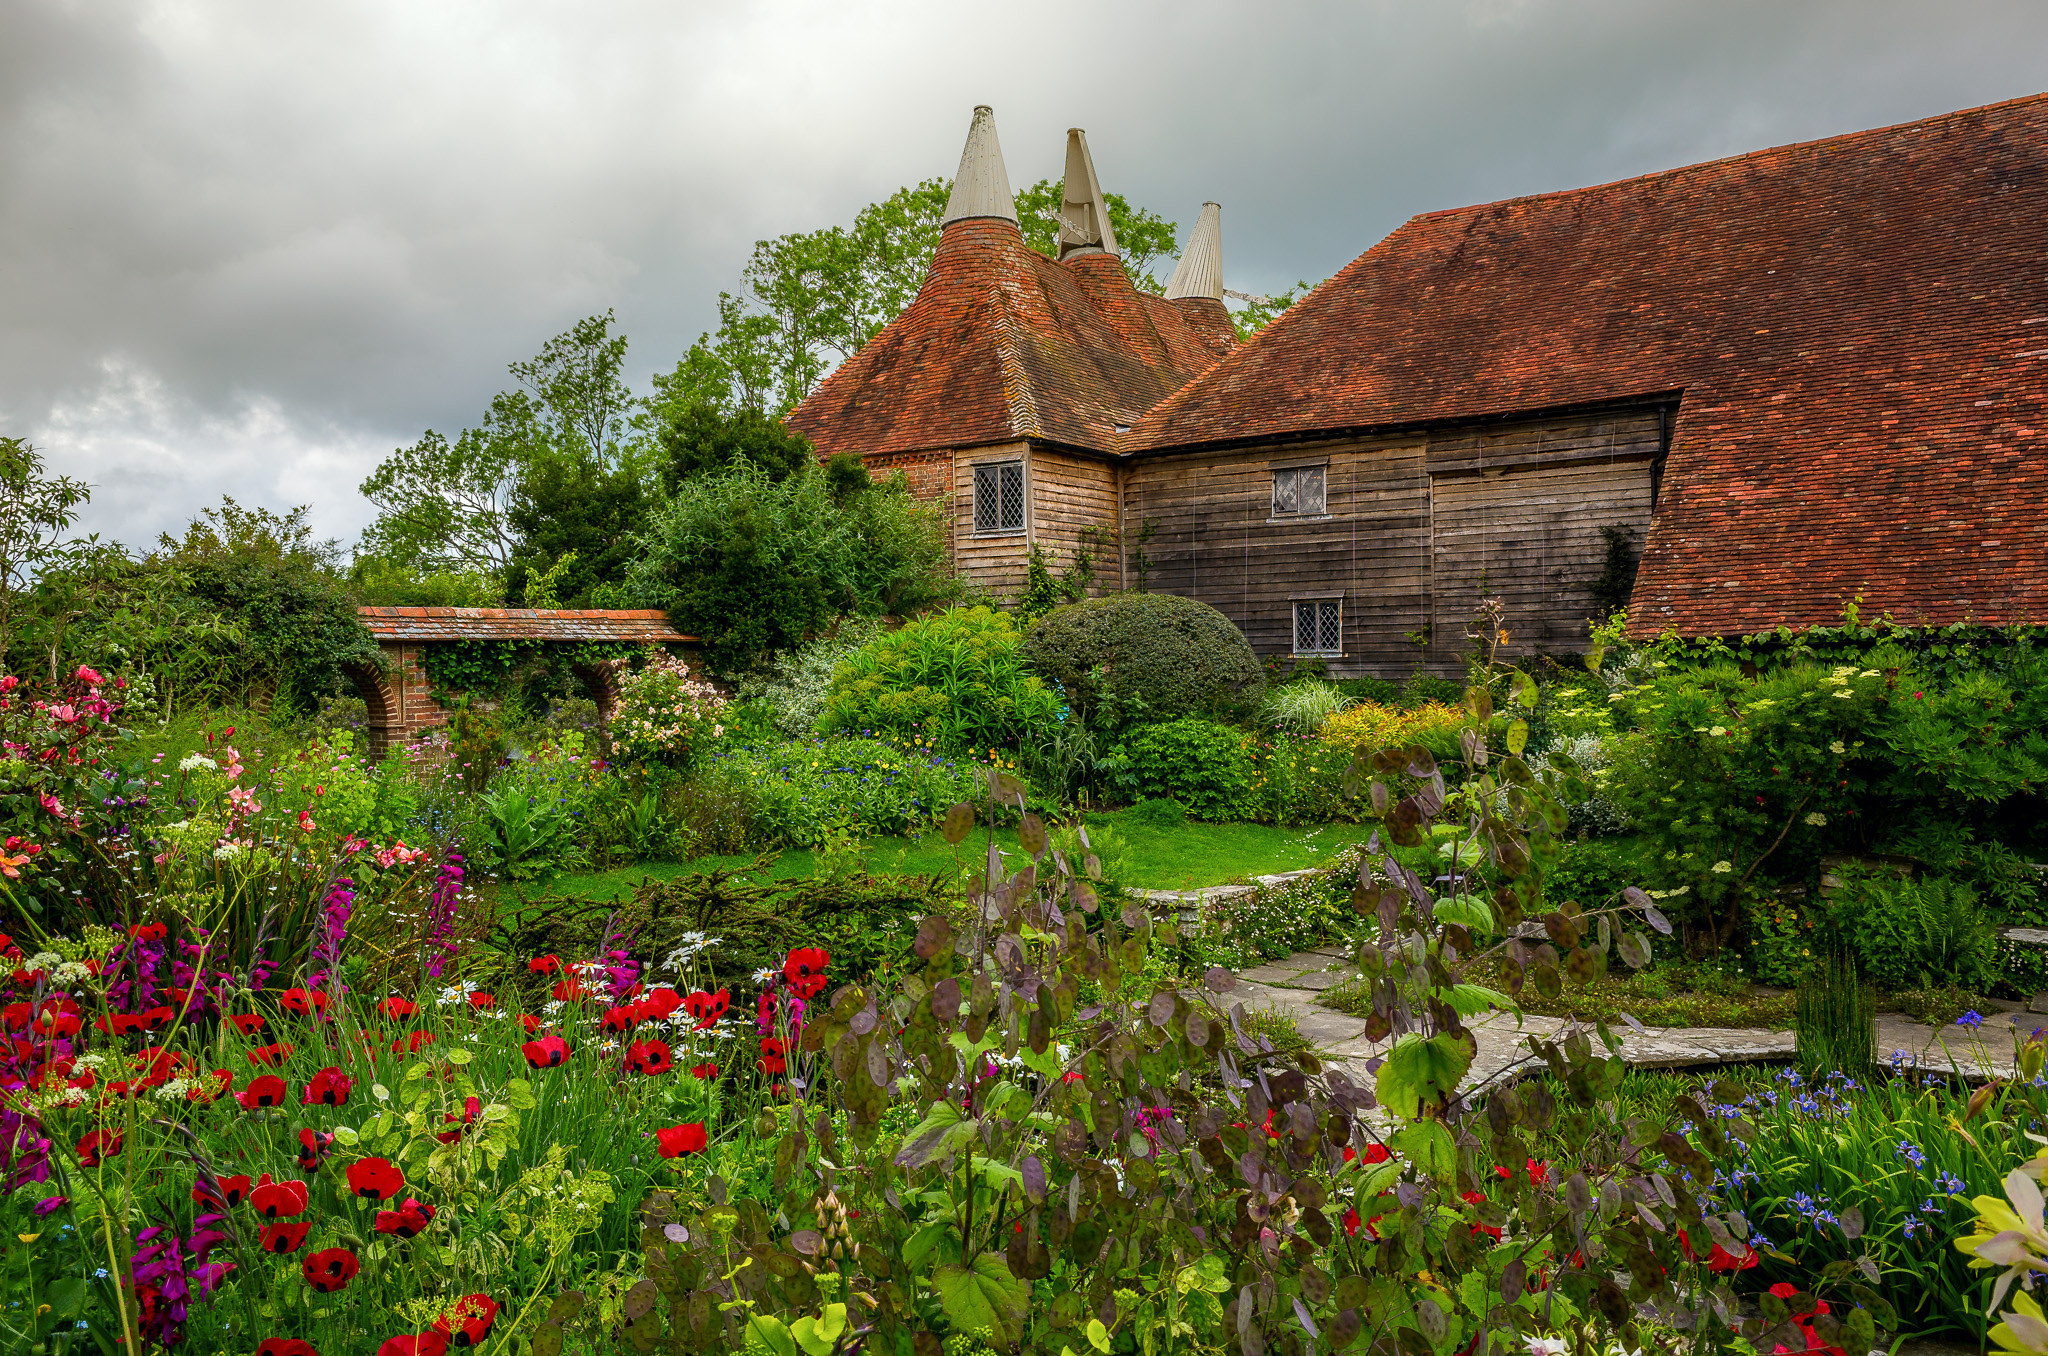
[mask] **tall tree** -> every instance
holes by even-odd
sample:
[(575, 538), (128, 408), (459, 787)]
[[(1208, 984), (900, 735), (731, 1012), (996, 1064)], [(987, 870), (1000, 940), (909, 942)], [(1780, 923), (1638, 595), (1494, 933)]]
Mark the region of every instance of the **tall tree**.
[(415, 445), (395, 450), (358, 488), (381, 512), (365, 532), (359, 554), (383, 557), (423, 571), (473, 569), (501, 577), (509, 565), (516, 536), (509, 520), (510, 503), (520, 475), (543, 436), (536, 403), (522, 391), (496, 395), (479, 429), (465, 429), (452, 441), (430, 428)]
[(43, 571), (78, 559), (89, 544), (65, 541), (65, 534), (75, 520), (77, 508), (89, 500), (91, 488), (83, 481), (61, 475), (47, 476), (42, 454), (23, 438), (0, 438), (0, 662), (15, 636), (14, 614), (21, 598)]

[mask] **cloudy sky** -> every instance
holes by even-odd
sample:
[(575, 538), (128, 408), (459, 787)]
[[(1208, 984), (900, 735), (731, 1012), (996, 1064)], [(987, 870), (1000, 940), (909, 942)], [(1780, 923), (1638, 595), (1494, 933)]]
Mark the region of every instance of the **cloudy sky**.
[(281, 5), (271, 0), (6, 0), (0, 7), (0, 433), (30, 436), (58, 467), (98, 486), (86, 526), (139, 545), (225, 494), (280, 509), (306, 502), (323, 532), (351, 539), (372, 513), (354, 486), (392, 446), (474, 422), (514, 361), (582, 316), (613, 307), (631, 337), (634, 380), (671, 364), (703, 328), (756, 238), (835, 223), (906, 182), (952, 172), (974, 103), (993, 104), (1009, 167), (1020, 183), (1059, 173), (1065, 127), (1087, 127), (1103, 185), (1188, 226), (1204, 198), (1224, 203), (1226, 285), (1253, 292), (1326, 276), (1415, 212), (1595, 182), (2040, 92), (2048, 10), (2039, 0), (1325, 0), (1321, 3), (700, 3), (695, 0), (337, 0)]

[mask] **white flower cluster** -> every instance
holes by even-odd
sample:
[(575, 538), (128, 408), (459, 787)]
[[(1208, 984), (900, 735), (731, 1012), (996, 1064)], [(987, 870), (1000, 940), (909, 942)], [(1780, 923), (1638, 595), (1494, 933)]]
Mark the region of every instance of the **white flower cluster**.
[(177, 765), (181, 772), (189, 773), (200, 770), (213, 771), (219, 769), (216, 760), (199, 753), (195, 752), (185, 756)]
[(650, 661), (644, 669), (626, 674), (619, 682), (617, 707), (611, 727), (614, 740), (645, 754), (684, 752), (694, 737), (707, 727), (714, 738), (724, 733), (719, 716), (726, 702), (711, 683), (692, 677), (685, 662), (664, 652)]

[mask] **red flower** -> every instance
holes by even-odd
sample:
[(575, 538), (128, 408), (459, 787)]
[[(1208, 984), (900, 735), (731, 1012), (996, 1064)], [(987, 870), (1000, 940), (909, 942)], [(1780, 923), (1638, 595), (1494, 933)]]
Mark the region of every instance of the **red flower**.
[(246, 1110), (277, 1107), (283, 1105), (288, 1096), (288, 1086), (283, 1078), (275, 1075), (262, 1075), (251, 1080), (243, 1092), (236, 1094), (236, 1098)]
[(296, 1157), (302, 1171), (316, 1172), (333, 1145), (334, 1137), (331, 1133), (323, 1133), (310, 1128), (304, 1128), (299, 1133), (300, 1146)]
[(384, 1158), (365, 1158), (352, 1163), (345, 1173), (351, 1194), (363, 1198), (379, 1201), (389, 1200), (404, 1189), (405, 1182), (401, 1171)]
[(572, 1051), (566, 1041), (559, 1035), (551, 1035), (541, 1039), (524, 1043), (521, 1048), (530, 1067), (537, 1069), (557, 1067), (567, 1059)]
[(783, 1041), (778, 1038), (768, 1037), (760, 1041), (761, 1057), (758, 1062), (763, 1072), (774, 1074), (780, 1074), (786, 1071), (786, 1049)]
[(628, 1071), (644, 1075), (656, 1075), (668, 1072), (673, 1068), (670, 1046), (666, 1043), (658, 1040), (631, 1043), (626, 1052), (625, 1066)]
[(791, 988), (798, 996), (807, 1000), (821, 992), (825, 984), (825, 973), (830, 961), (829, 952), (819, 948), (801, 948), (790, 951), (782, 971)]
[(1768, 1293), (1782, 1300), (1787, 1300), (1798, 1293), (1797, 1287), (1788, 1282), (1780, 1282), (1771, 1286)]
[(436, 1320), (433, 1327), (436, 1332), (450, 1336), (450, 1345), (459, 1348), (465, 1348), (482, 1343), (489, 1335), (499, 1306), (485, 1295), (473, 1294), (463, 1297), (449, 1313)]
[(1367, 1146), (1362, 1154), (1357, 1150), (1348, 1146), (1343, 1150), (1343, 1158), (1345, 1162), (1359, 1161), (1367, 1165), (1374, 1165), (1388, 1161), (1391, 1156), (1389, 1151), (1383, 1144), (1375, 1143)]
[(316, 1073), (306, 1086), (301, 1105), (325, 1105), (338, 1107), (346, 1104), (352, 1087), (352, 1080), (342, 1074), (338, 1067), (327, 1067)]
[[(1500, 1227), (1488, 1225), (1482, 1222), (1475, 1222), (1471, 1227), (1471, 1234), (1475, 1237), (1484, 1234), (1497, 1241), (1501, 1238), (1502, 1231)], [(1466, 1203), (1476, 1206), (1483, 1206), (1487, 1199), (1483, 1193), (1472, 1191), (1463, 1193), (1462, 1198)]]
[(1760, 1260), (1754, 1248), (1746, 1245), (1744, 1255), (1739, 1258), (1728, 1252), (1716, 1242), (1706, 1264), (1709, 1270), (1728, 1274), (1756, 1267)]
[(288, 1043), (277, 1043), (252, 1049), (247, 1056), (250, 1062), (259, 1066), (274, 1067), (283, 1063), (293, 1053), (294, 1047)]
[(532, 958), (528, 964), (528, 968), (531, 973), (542, 975), (551, 975), (559, 972), (561, 965), (559, 958), (553, 953)]
[[(117, 1038), (140, 1033), (144, 1030), (142, 1019), (136, 1015), (123, 1013), (112, 1013), (96, 1019), (93, 1025), (98, 1030)], [(27, 983), (23, 978), (25, 972), (16, 971), (14, 977), (17, 983)]]
[(684, 1005), (699, 1030), (709, 1029), (722, 1019), (731, 1004), (729, 990), (722, 988), (714, 994), (695, 990), (684, 1001)]
[(142, 1030), (148, 1032), (155, 1032), (170, 1024), (176, 1017), (176, 1011), (168, 1006), (158, 1006), (146, 1010), (140, 1014), (138, 1019)]
[(202, 1183), (193, 1187), (192, 1198), (195, 1203), (224, 1210), (240, 1205), (249, 1195), (251, 1179), (247, 1174), (227, 1177), (214, 1178), (216, 1190), (211, 1190)]
[(167, 933), (166, 926), (160, 923), (131, 925), (127, 930), (127, 935), (136, 940), (153, 942), (165, 940)]
[(395, 1336), (385, 1340), (377, 1349), (376, 1356), (445, 1356), (448, 1345), (448, 1338), (439, 1332), (430, 1332)]
[(403, 1056), (418, 1052), (422, 1046), (434, 1043), (436, 1038), (434, 1033), (429, 1031), (416, 1030), (394, 1039), (390, 1048), (392, 1053)]
[(272, 1337), (264, 1340), (257, 1349), (256, 1356), (319, 1356), (317, 1349), (304, 1340)]
[(601, 1022), (602, 1030), (612, 1033), (619, 1033), (631, 1030), (643, 1019), (643, 1014), (635, 1005), (609, 1009), (604, 1015)]
[(697, 1079), (708, 1080), (718, 1078), (719, 1068), (716, 1063), (706, 1062), (692, 1067), (691, 1072)]
[(410, 1017), (418, 1011), (417, 1005), (394, 994), (381, 1001), (378, 1006), (378, 1011), (386, 1018), (392, 1020), (402, 1020)]
[(265, 1173), (250, 1195), (251, 1206), (266, 1221), (295, 1216), (307, 1210), (309, 1196), (306, 1182), (294, 1179), (274, 1182)]
[(104, 1160), (119, 1155), (123, 1146), (122, 1135), (118, 1132), (95, 1130), (82, 1137), (76, 1144), (76, 1151), (81, 1167), (98, 1167)]
[(299, 1015), (324, 1014), (329, 996), (321, 989), (291, 988), (283, 991), (279, 996), (280, 1005), (285, 1011)]
[(556, 983), (551, 990), (552, 998), (561, 1001), (569, 1001), (581, 999), (585, 993), (580, 979), (572, 975)]
[(471, 992), (468, 996), (468, 1002), (473, 1008), (481, 1009), (496, 1007), (496, 1001), (493, 994), (482, 992)]
[(306, 1257), (302, 1264), (302, 1275), (309, 1286), (323, 1294), (335, 1293), (345, 1288), (357, 1273), (359, 1265), (355, 1254), (347, 1249), (338, 1247), (321, 1250)]
[(185, 1092), (187, 1100), (194, 1103), (209, 1104), (230, 1091), (234, 1080), (230, 1070), (216, 1069), (211, 1074), (195, 1079)]
[(266, 1224), (261, 1233), (259, 1243), (263, 1251), (286, 1255), (295, 1252), (304, 1245), (312, 1227), (311, 1222), (279, 1223)]
[(685, 999), (672, 987), (658, 987), (648, 991), (639, 1004), (651, 1019), (665, 1019), (683, 1006)]
[(664, 1158), (674, 1158), (684, 1154), (701, 1152), (707, 1147), (708, 1139), (705, 1127), (700, 1123), (689, 1123), (657, 1130), (655, 1134), (660, 1155)]
[(435, 1207), (409, 1197), (397, 1209), (376, 1212), (374, 1222), (375, 1231), (404, 1239), (410, 1239), (425, 1231), (436, 1214)]
[(458, 1141), (468, 1126), (474, 1122), (480, 1110), (480, 1100), (474, 1096), (465, 1098), (463, 1111), (460, 1116), (450, 1112), (444, 1115), (444, 1124), (455, 1124), (457, 1129), (436, 1134), (435, 1139), (445, 1144), (452, 1144)]

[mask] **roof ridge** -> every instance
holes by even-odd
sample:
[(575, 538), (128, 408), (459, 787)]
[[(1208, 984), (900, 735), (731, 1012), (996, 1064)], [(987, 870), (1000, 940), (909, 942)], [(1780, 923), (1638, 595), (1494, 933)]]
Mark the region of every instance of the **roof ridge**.
[(1012, 436), (1016, 438), (1043, 436), (1043, 426), (1037, 407), (1036, 392), (1022, 359), (1008, 296), (999, 282), (988, 288), (993, 311), (992, 326), (995, 352), (1003, 375), (1004, 400), (1010, 414)]
[(1812, 150), (1833, 144), (1875, 138), (1909, 129), (1933, 126), (1959, 118), (2048, 100), (2048, 91), (1887, 125), (1781, 144), (1581, 186), (1527, 194), (1418, 213), (1407, 220), (1420, 221), (1452, 217), (1482, 209), (1503, 207), (1607, 191), (1631, 184), (1710, 170), (1781, 153)]

